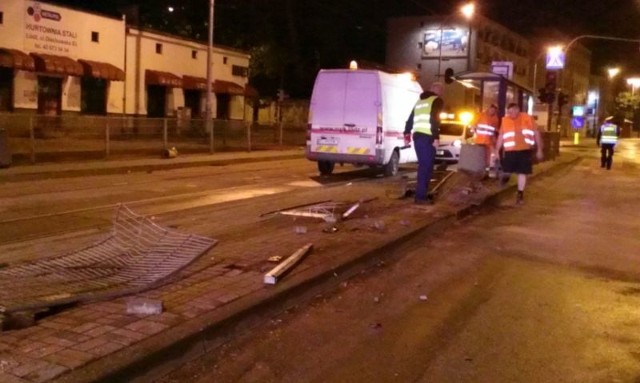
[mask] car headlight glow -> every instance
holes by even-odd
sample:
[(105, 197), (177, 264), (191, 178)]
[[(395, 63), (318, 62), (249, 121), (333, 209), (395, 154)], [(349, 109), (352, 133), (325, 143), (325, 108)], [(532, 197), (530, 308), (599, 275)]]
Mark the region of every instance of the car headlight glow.
[(462, 144), (462, 141), (458, 139), (453, 142), (453, 146), (457, 148), (460, 148)]

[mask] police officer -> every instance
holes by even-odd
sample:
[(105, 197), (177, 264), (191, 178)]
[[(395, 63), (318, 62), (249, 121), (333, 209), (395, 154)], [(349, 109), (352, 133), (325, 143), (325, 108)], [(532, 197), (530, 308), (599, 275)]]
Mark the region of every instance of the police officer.
[(621, 118), (617, 117), (609, 121), (605, 121), (598, 131), (596, 143), (601, 149), (601, 168), (611, 169), (615, 146), (619, 138)]
[(413, 130), (413, 140), (418, 162), (417, 181), (415, 199), (415, 204), (432, 204), (433, 202), (428, 193), (429, 184), (432, 176), (436, 150), (439, 144), (440, 118), (444, 103), (440, 96), (443, 90), (443, 85), (438, 82), (434, 82), (431, 86), (429, 91), (423, 92), (414, 106), (412, 111), (405, 125), (404, 135), (405, 145), (409, 145), (412, 139), (411, 134)]

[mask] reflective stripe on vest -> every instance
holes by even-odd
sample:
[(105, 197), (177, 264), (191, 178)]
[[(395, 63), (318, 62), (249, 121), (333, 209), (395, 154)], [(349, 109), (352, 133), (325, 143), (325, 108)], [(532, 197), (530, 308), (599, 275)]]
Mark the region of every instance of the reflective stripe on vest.
[(617, 132), (617, 126), (614, 124), (609, 123), (605, 123), (601, 128), (601, 143), (604, 144), (616, 144), (618, 139)]
[(421, 133), (429, 135), (432, 135), (430, 119), (431, 119), (431, 112), (433, 103), (437, 96), (431, 96), (426, 99), (418, 101), (414, 108), (413, 131), (417, 133)]
[(529, 150), (535, 143), (535, 131), (532, 125), (532, 121), (530, 117), (524, 113), (521, 113), (516, 120), (506, 117), (504, 117), (502, 125), (502, 135), (505, 151), (510, 151)]
[(499, 122), (497, 117), (491, 117), (483, 113), (480, 115), (475, 127), (475, 143), (482, 145), (493, 145), (493, 139), (497, 131), (497, 127)]

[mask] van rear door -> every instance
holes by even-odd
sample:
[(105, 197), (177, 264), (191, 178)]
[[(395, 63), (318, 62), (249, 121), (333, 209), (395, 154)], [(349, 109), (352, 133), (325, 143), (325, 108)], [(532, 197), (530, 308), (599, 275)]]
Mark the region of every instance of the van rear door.
[(328, 157), (323, 154), (322, 158), (335, 161), (358, 162), (352, 156), (364, 156), (361, 162), (366, 163), (374, 160), (376, 145), (376, 132), (381, 104), (380, 99), (380, 83), (377, 71), (367, 71), (341, 70), (339, 71), (321, 71), (316, 80), (311, 102), (311, 152), (334, 154), (336, 155)]

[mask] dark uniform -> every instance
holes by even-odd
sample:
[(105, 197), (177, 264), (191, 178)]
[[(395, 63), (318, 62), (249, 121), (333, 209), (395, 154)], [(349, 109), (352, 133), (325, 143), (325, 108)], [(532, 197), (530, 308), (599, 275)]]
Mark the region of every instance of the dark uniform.
[(443, 101), (436, 93), (429, 91), (425, 91), (420, 96), (420, 100), (417, 101), (406, 123), (404, 133), (406, 138), (413, 130), (413, 139), (418, 161), (417, 182), (415, 200), (416, 203), (428, 203), (428, 188), (432, 176), (436, 150), (434, 146), (434, 140), (439, 140), (440, 124), (440, 114), (443, 108)]

